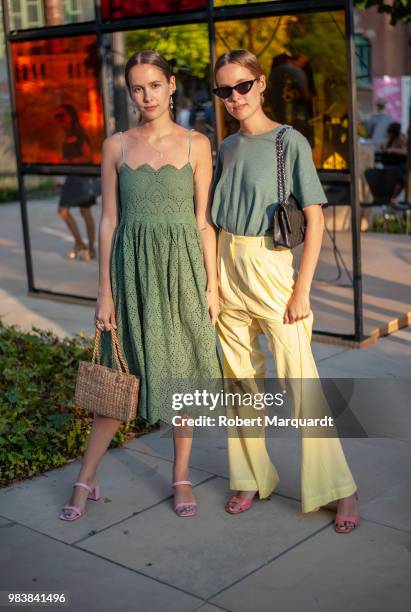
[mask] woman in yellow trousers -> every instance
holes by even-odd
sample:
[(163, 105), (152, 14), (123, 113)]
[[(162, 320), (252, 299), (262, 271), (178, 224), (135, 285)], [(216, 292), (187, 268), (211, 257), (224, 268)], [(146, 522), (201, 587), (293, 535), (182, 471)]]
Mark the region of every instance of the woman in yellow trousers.
[[(245, 49), (224, 53), (217, 61), (214, 70), (216, 86), (213, 92), (222, 99), (229, 114), (239, 121), (240, 129), (222, 142), (218, 156), (213, 188), (212, 219), (220, 230), (218, 248), (218, 263), (220, 286), (220, 313), (217, 326), (223, 353), (224, 377), (239, 379), (263, 379), (265, 375), (264, 356), (257, 337), (263, 332), (275, 359), (278, 379), (318, 379), (318, 373), (310, 346), (313, 317), (309, 301), (309, 293), (321, 246), (324, 222), (321, 205), (326, 199), (313, 162), (311, 148), (306, 138), (295, 129), (287, 129), (283, 135), (286, 184), (287, 193), (292, 193), (303, 209), (306, 220), (305, 243), (298, 277), (294, 269), (292, 250), (274, 250), (272, 232), (274, 211), (278, 197), (275, 139), (283, 126), (269, 119), (262, 108), (266, 79), (256, 57)], [(301, 492), (303, 512), (314, 511), (334, 500), (338, 501), (335, 530), (341, 533), (349, 533), (359, 524), (356, 485), (348, 466), (338, 437), (313, 437), (303, 432), (301, 442)], [(236, 514), (249, 509), (256, 494), (262, 499), (269, 497), (279, 482), (278, 474), (268, 456), (263, 427), (252, 436), (237, 428), (237, 435), (228, 435), (230, 487), (238, 491), (226, 505), (227, 513)], [(295, 399), (304, 413), (303, 405), (313, 400), (302, 393)]]

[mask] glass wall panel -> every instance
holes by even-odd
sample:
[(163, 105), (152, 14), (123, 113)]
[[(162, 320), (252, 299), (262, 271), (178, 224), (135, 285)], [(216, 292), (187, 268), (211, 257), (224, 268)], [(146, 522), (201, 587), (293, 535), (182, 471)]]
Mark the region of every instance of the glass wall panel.
[(96, 37), (92, 35), (16, 43), (12, 44), (13, 63), (16, 87), (16, 99), (18, 122), (22, 159), (23, 163), (42, 163), (99, 164), (101, 159), (101, 147), (104, 136), (104, 120), (100, 88), (98, 78), (100, 68), (97, 50)]
[[(27, 193), (27, 204), (35, 286), (42, 289), (94, 298), (97, 294), (98, 284), (98, 257), (91, 258), (92, 253), (86, 249), (94, 236), (94, 244), (97, 245), (97, 231), (101, 210), (100, 183), (98, 179), (81, 176), (25, 176), (25, 185)], [(77, 232), (83, 244), (83, 249), (75, 249), (76, 244), (74, 236)]]
[(11, 30), (20, 30), (73, 23), (95, 20), (94, 4), (93, 0), (8, 0), (8, 4)]
[[(346, 169), (348, 165), (348, 90), (345, 48), (344, 12), (315, 13), (219, 22), (215, 24), (217, 56), (231, 49), (247, 48), (257, 56), (267, 76), (268, 84), (265, 96), (265, 112), (275, 120), (292, 125), (306, 136), (312, 146), (314, 158), (317, 168), (328, 169)], [(221, 102), (219, 104), (223, 128), (223, 137), (238, 129), (237, 122), (228, 116)]]
[[(323, 209), (325, 221), (325, 228), (322, 247), (310, 295), (311, 307), (314, 313), (314, 330), (338, 334), (354, 334), (354, 301), (352, 280), (353, 276), (351, 210), (349, 205), (339, 205), (331, 204)], [(347, 189), (346, 202), (349, 203), (349, 194)]]
[(107, 21), (132, 17), (137, 17), (141, 15), (163, 14), (188, 11), (202, 9), (206, 9), (206, 0), (143, 0), (139, 2), (119, 0), (102, 0), (101, 4), (102, 16), (103, 20)]

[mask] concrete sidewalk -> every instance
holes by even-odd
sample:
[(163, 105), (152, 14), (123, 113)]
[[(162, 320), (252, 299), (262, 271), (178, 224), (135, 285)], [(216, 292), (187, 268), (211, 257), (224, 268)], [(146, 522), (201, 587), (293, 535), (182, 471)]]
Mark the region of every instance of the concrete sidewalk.
[[(342, 443), (359, 489), (362, 523), (351, 535), (335, 534), (332, 525), (334, 513), (326, 509), (303, 515), (300, 510), (299, 437), (267, 438), (270, 453), (282, 480), (270, 501), (255, 503), (250, 511), (236, 518), (223, 511), (228, 492), (226, 442), (224, 436), (199, 435), (194, 441), (190, 473), (199, 507), (197, 517), (182, 520), (172, 510), (170, 485), (172, 461), (172, 441), (170, 429), (165, 427), (106, 454), (98, 472), (103, 497), (99, 502), (88, 502), (86, 517), (71, 523), (56, 518), (70, 491), (80, 465), (78, 461), (0, 491), (0, 591), (46, 591), (69, 594), (72, 612), (117, 611), (180, 612), (229, 610), (235, 612), (302, 612), (320, 611), (403, 612), (411, 600), (411, 442), (406, 432), (394, 438), (344, 439)], [(411, 377), (411, 332), (409, 328), (376, 342), (371, 348), (359, 350), (314, 343), (313, 348), (322, 377), (380, 378), (390, 380)], [(24, 285), (15, 270), (1, 269), (7, 276), (7, 292), (0, 294), (0, 313), (7, 311), (7, 321), (29, 329), (32, 323), (53, 330), (62, 336), (82, 329), (92, 335), (92, 308), (26, 298)], [(16, 266), (24, 265), (21, 257), (16, 257)]]

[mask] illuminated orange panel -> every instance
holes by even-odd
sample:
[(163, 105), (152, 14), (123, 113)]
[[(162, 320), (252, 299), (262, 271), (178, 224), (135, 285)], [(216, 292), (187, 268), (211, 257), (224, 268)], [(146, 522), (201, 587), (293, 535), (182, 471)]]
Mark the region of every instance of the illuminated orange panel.
[(86, 36), (58, 38), (46, 40), (15, 43), (11, 44), (16, 91), (16, 101), (21, 153), (23, 163), (80, 164), (99, 164), (101, 160), (101, 148), (104, 137), (104, 118), (98, 76), (100, 70), (97, 52), (96, 36), (92, 35)]

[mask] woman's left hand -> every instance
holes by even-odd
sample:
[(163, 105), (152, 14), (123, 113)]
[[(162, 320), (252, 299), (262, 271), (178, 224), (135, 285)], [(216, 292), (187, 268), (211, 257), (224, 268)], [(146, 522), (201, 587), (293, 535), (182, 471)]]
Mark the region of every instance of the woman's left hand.
[(207, 288), (206, 292), (208, 307), (208, 309), (212, 324), (215, 326), (217, 321), (218, 316), (220, 312), (219, 294), (217, 286), (216, 288), (212, 289)]
[(310, 314), (310, 306), (309, 293), (295, 289), (287, 305), (284, 316), (284, 323), (287, 324), (293, 323), (308, 317)]

